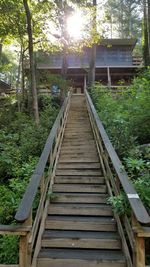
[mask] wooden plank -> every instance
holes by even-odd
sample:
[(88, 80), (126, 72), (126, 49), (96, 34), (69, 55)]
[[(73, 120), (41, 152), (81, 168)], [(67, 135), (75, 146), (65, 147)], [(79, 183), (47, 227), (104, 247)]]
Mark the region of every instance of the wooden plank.
[(74, 267), (78, 267), (76, 266), (83, 267), (111, 267), (109, 266), (116, 267), (126, 267), (125, 260), (125, 259), (121, 253), (117, 251), (117, 253), (115, 250), (110, 252), (109, 250), (102, 250), (104, 251), (96, 250), (81, 250), (75, 249), (77, 250), (69, 249), (70, 250), (64, 249), (46, 249), (48, 250), (44, 250), (40, 253), (38, 261), (38, 267), (44, 266), (45, 267), (53, 266), (54, 267), (67, 267), (65, 266)]
[(58, 215), (56, 214), (63, 215), (77, 215), (100, 216), (112, 216), (112, 210), (110, 206), (101, 204), (66, 204), (66, 203), (62, 205), (60, 204), (50, 204), (48, 211), (48, 214), (53, 214)]
[(94, 185), (78, 184), (80, 185), (76, 184), (54, 184), (53, 187), (53, 192), (71, 192), (69, 193), (74, 192), (78, 192), (85, 193), (83, 192), (90, 193), (106, 193), (106, 185)]
[(135, 258), (136, 263), (136, 267), (145, 267), (145, 239), (143, 237), (139, 237), (135, 236), (135, 242), (136, 256), (136, 260)]
[(150, 227), (142, 227), (142, 226), (139, 228), (133, 228), (134, 232), (136, 232), (136, 233), (138, 237), (142, 237), (149, 238), (150, 236)]
[(75, 162), (77, 163), (70, 163), (64, 164), (66, 163), (60, 163), (57, 165), (57, 169), (98, 169), (100, 168), (100, 164), (98, 163), (87, 163), (89, 164), (83, 163), (79, 163)]
[(43, 238), (42, 241), (42, 247), (46, 247), (50, 248), (53, 247), (58, 248), (56, 247), (67, 248), (65, 247), (74, 248), (84, 248), (90, 249), (88, 248), (95, 249), (120, 249), (121, 247), (120, 241), (119, 240), (105, 239), (95, 239), (89, 238), (91, 239), (85, 238), (78, 238), (80, 237), (74, 238), (58, 238), (60, 237), (54, 238), (54, 237), (49, 239)]
[(105, 203), (106, 205), (106, 200), (108, 197), (108, 195), (106, 194), (97, 194), (91, 193), (93, 194), (83, 193), (72, 193), (68, 192), (70, 193), (56, 193), (56, 197), (52, 200), (51, 199), (51, 203), (58, 203), (62, 202), (67, 203), (98, 203)]
[(86, 150), (91, 151), (96, 151), (96, 146), (94, 145), (79, 145), (81, 144), (75, 146), (69, 145), (71, 146), (62, 146), (62, 149), (60, 150), (64, 151), (68, 151), (73, 150), (74, 151), (78, 150), (79, 152), (81, 150), (88, 151)]
[(94, 217), (88, 218), (90, 217), (68, 216), (48, 216), (48, 217), (45, 224), (45, 229), (50, 229), (73, 230), (92, 231), (109, 231), (113, 232), (116, 231), (116, 224), (115, 220), (111, 217)]
[(90, 140), (88, 141), (84, 140), (78, 141), (80, 140), (74, 140), (70, 141), (64, 140), (63, 142), (63, 146), (67, 147), (67, 146), (71, 147), (69, 146), (75, 146), (79, 145), (77, 146), (82, 145), (80, 146), (89, 145), (95, 145), (95, 141), (94, 140)]
[(84, 158), (88, 158), (90, 154), (90, 157), (93, 157), (97, 159), (97, 153), (95, 150), (93, 153), (93, 151), (89, 153), (90, 152), (80, 151), (73, 151), (71, 150), (67, 152), (62, 152), (61, 150), (60, 154), (60, 158), (68, 157), (73, 158), (79, 158), (80, 156), (80, 160), (81, 158), (83, 163)]
[(62, 183), (67, 184), (67, 183), (74, 184), (104, 184), (105, 179), (103, 178), (105, 177), (99, 177), (101, 176), (97, 177), (96, 175), (96, 177), (92, 176), (88, 177), (90, 176), (69, 176), (65, 175), (67, 176), (55, 176), (55, 184), (59, 183), (64, 184)]
[(5, 234), (14, 235), (23, 236), (27, 234), (29, 231), (30, 233), (31, 228), (30, 226), (26, 226), (22, 225), (24, 226), (10, 225), (0, 225), (0, 234), (3, 234), (1, 235)]
[(70, 175), (73, 176), (71, 175), (83, 176), (81, 175), (88, 176), (100, 176), (102, 174), (100, 170), (96, 171), (98, 170), (73, 170), (75, 169), (69, 170), (62, 170), (64, 169), (60, 170), (61, 169), (57, 170), (56, 171), (56, 175), (64, 176), (68, 175), (66, 176)]
[(71, 157), (71, 158), (68, 156), (69, 157), (65, 156), (61, 156), (59, 160), (59, 163), (84, 163), (82, 162), (87, 163), (97, 163), (100, 161), (96, 158), (98, 157), (88, 157), (82, 158), (76, 157), (78, 158), (73, 157), (75, 158)]
[(85, 260), (79, 259), (81, 260), (73, 259), (56, 259), (47, 258), (43, 259), (38, 259), (38, 263), (37, 267), (51, 267), (49, 266), (58, 267), (67, 267), (65, 266), (74, 267), (106, 267), (110, 267), (111, 264), (111, 267), (126, 267), (126, 266), (125, 262), (115, 262), (117, 261), (111, 262), (113, 261), (109, 262), (110, 261), (104, 262), (105, 261), (100, 262), (99, 260)]

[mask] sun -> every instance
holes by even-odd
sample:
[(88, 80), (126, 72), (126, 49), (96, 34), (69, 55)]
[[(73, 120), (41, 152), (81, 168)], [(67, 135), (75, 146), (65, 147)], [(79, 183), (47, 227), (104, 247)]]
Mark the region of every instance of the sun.
[(77, 11), (76, 13), (69, 17), (68, 16), (67, 25), (67, 30), (69, 34), (72, 38), (77, 40), (82, 38), (83, 32), (83, 30), (84, 20), (80, 11)]

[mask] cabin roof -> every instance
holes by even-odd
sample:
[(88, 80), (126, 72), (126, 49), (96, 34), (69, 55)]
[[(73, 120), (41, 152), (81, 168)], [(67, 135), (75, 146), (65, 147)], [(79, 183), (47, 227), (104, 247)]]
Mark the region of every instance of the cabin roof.
[(111, 45), (116, 46), (114, 45), (119, 46), (119, 45), (123, 46), (132, 46), (132, 48), (134, 48), (136, 44), (137, 40), (138, 39), (133, 38), (127, 39), (120, 39), (117, 38), (113, 39), (101, 39), (99, 45)]

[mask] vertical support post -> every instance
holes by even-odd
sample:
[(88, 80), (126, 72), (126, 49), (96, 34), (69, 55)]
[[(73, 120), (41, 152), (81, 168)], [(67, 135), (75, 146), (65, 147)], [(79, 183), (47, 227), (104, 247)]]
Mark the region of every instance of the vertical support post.
[(28, 232), (25, 236), (21, 236), (20, 238), (19, 251), (19, 267), (28, 267), (32, 264), (29, 262), (30, 256), (28, 254), (28, 246), (29, 234)]
[(136, 267), (145, 267), (145, 238), (143, 237), (139, 237), (138, 234), (138, 229), (140, 226), (133, 213), (132, 215), (132, 225), (133, 229), (137, 229), (136, 230), (134, 234), (135, 238), (135, 252), (133, 257), (134, 265)]
[[(31, 265), (31, 252), (29, 248), (29, 244), (30, 232), (27, 232), (25, 236), (21, 236), (20, 238), (19, 249), (19, 267), (30, 267)], [(24, 224), (26, 226), (31, 226), (32, 224), (32, 210), (29, 217)]]
[(84, 76), (84, 93), (85, 91), (87, 86), (86, 81), (86, 73)]
[(111, 80), (110, 69), (111, 68), (107, 67), (107, 71), (108, 83), (108, 87), (111, 88)]
[(136, 232), (135, 239), (136, 251), (135, 266), (138, 267), (145, 267), (145, 241), (144, 237), (138, 237)]

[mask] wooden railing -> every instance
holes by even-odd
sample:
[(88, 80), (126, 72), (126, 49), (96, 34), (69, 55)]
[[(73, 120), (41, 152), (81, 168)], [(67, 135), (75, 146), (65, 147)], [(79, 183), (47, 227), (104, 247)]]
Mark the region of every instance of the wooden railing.
[[(56, 165), (59, 155), (60, 148), (63, 137), (65, 127), (67, 119), (70, 102), (70, 93), (67, 98), (66, 98), (62, 107), (51, 130), (40, 158), (35, 170), (31, 178), (21, 202), (15, 217), (16, 221), (20, 224), (15, 226), (11, 225), (0, 225), (0, 234), (2, 235), (6, 234), (11, 235), (16, 235), (20, 237), (19, 250), (19, 261), (18, 265), (0, 265), (0, 267), (4, 266), (13, 267), (30, 267), (32, 263), (33, 259), (33, 248), (35, 248), (38, 241), (37, 236), (44, 216), (43, 212), (48, 201), (47, 196), (51, 194), (51, 188), (53, 183), (53, 179), (55, 174)], [(35, 200), (39, 202), (36, 211), (33, 210), (33, 206), (35, 202)]]
[(107, 135), (103, 126), (95, 109), (91, 99), (87, 91), (85, 91), (86, 98), (89, 115), (93, 131), (95, 138), (101, 164), (108, 188), (110, 196), (117, 196), (120, 192), (120, 190), (124, 190), (125, 193), (130, 204), (132, 216), (128, 219), (127, 215), (123, 216), (115, 215), (118, 227), (119, 232), (122, 240), (122, 244), (123, 250), (126, 256), (127, 264), (128, 267), (146, 267), (145, 258), (145, 239), (150, 237), (150, 217), (128, 177)]

